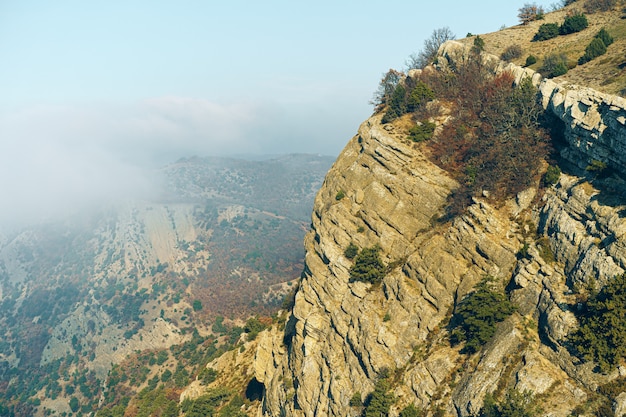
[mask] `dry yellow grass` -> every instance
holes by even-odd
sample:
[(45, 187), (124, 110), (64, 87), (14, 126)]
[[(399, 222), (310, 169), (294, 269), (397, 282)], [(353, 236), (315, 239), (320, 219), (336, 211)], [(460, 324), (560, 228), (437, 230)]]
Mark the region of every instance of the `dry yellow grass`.
[[(612, 11), (595, 13), (587, 15), (589, 27), (581, 32), (557, 37), (546, 41), (532, 42), (533, 37), (541, 25), (545, 23), (562, 23), (567, 13), (578, 10), (582, 12), (583, 1), (579, 0), (566, 8), (546, 14), (545, 19), (500, 30), (496, 32), (480, 35), (485, 40), (485, 51), (499, 56), (509, 45), (521, 45), (523, 52), (521, 57), (513, 61), (516, 65), (524, 65), (527, 56), (532, 55), (537, 56), (538, 62), (530, 67), (535, 70), (540, 67), (545, 56), (555, 53), (566, 54), (570, 63), (576, 63), (584, 53), (587, 46), (601, 28), (605, 28), (614, 39), (614, 43), (609, 46), (607, 53), (583, 65), (579, 65), (569, 70), (567, 74), (556, 78), (557, 81), (567, 81), (572, 83), (591, 87), (598, 90), (612, 94), (624, 94), (626, 87), (626, 20), (622, 17), (626, 15), (622, 11), (625, 1)], [(462, 42), (472, 42), (473, 38), (461, 39)]]

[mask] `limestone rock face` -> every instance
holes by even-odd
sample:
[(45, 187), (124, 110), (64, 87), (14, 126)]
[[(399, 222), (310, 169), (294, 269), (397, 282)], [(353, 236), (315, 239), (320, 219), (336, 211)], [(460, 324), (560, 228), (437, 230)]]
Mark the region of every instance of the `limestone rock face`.
[[(576, 328), (574, 289), (591, 281), (601, 283), (626, 269), (626, 237), (625, 199), (595, 188), (582, 178), (564, 174), (557, 185), (538, 194), (534, 187), (498, 208), (478, 198), (465, 214), (446, 224), (436, 222), (456, 184), (446, 172), (431, 163), (420, 146), (409, 143), (390, 126), (380, 124), (380, 116), (374, 116), (363, 123), (330, 170), (315, 201), (311, 229), (305, 239), (306, 263), (293, 310), (284, 332), (260, 335), (254, 367), (255, 376), (266, 388), (261, 414), (265, 416), (358, 416), (361, 410), (348, 404), (357, 392), (365, 399), (381, 375), (394, 375), (395, 404), (390, 412), (394, 417), (410, 402), (432, 413), (437, 409), (454, 416), (468, 416), (479, 412), (486, 394), (513, 388), (541, 394), (544, 411), (553, 416), (565, 416), (587, 400), (589, 392), (611, 378), (591, 372), (593, 367), (570, 356), (563, 343), (569, 332)], [(626, 138), (620, 117), (625, 107), (619, 100), (582, 90), (553, 85), (525, 69), (508, 67), (518, 79), (529, 75), (541, 88), (547, 108), (566, 124), (565, 133), (569, 151), (565, 155), (582, 154), (589, 160), (598, 159), (617, 169), (624, 168)], [(449, 345), (446, 326), (453, 307), (487, 274), (507, 288), (518, 311), (499, 326), (495, 337), (478, 354), (468, 355)], [(379, 245), (384, 263), (394, 266), (379, 286), (349, 280), (349, 270), (353, 263), (343, 253), (351, 242), (362, 248)], [(462, 53), (460, 44), (448, 42), (439, 53), (448, 61)], [(528, 240), (529, 227), (545, 238)], [(529, 244), (526, 257), (517, 256), (525, 242)], [(622, 409), (624, 402), (621, 398), (615, 409)]]

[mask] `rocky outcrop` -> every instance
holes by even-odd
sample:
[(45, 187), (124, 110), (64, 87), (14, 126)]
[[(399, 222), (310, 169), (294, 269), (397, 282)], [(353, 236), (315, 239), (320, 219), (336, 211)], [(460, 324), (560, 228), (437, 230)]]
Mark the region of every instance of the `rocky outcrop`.
[[(530, 69), (503, 62), (493, 55), (482, 54), (482, 59), (497, 72), (508, 71), (514, 74), (518, 81), (530, 76), (534, 84), (539, 86), (540, 98), (543, 107), (562, 123), (563, 137), (567, 145), (562, 148), (562, 156), (583, 170), (593, 161), (600, 161), (619, 172), (626, 173), (626, 99), (597, 91), (591, 88), (570, 84), (565, 81), (558, 83), (550, 79), (542, 79), (541, 75)], [(467, 59), (470, 54), (470, 46), (456, 41), (448, 41), (439, 50), (441, 58), (438, 66), (454, 66)]]
[[(374, 116), (361, 125), (357, 135), (349, 142), (330, 171), (315, 201), (311, 230), (305, 239), (306, 263), (294, 308), (283, 335), (265, 335), (256, 351), (255, 378), (266, 386), (262, 414), (268, 416), (357, 416), (360, 410), (349, 403), (357, 393), (365, 400), (380, 375), (393, 375), (395, 400), (391, 416), (411, 402), (431, 413), (440, 410), (446, 415), (469, 416), (479, 411), (486, 393), (503, 393), (506, 389), (529, 390), (541, 396), (544, 411), (554, 416), (568, 416), (576, 405), (586, 402), (591, 391), (612, 377), (593, 373), (592, 366), (573, 358), (563, 346), (564, 337), (576, 327), (574, 290), (590, 281), (600, 283), (625, 269), (626, 220), (623, 215), (625, 201), (609, 191), (598, 190), (585, 178), (564, 174), (557, 185), (539, 194), (533, 187), (501, 207), (495, 207), (486, 199), (476, 199), (467, 212), (450, 223), (437, 223), (451, 191), (458, 185), (446, 173), (427, 159), (424, 148), (407, 142), (401, 132), (380, 123), (380, 116)], [(506, 287), (519, 310), (499, 326), (494, 339), (476, 355), (461, 354), (458, 347), (450, 347), (446, 326), (453, 307), (487, 274)], [(585, 145), (563, 154), (572, 158), (577, 151), (590, 160), (598, 158), (617, 170), (621, 165), (619, 148), (613, 147), (622, 131), (605, 138), (601, 133), (619, 129), (621, 106), (600, 104), (583, 108), (569, 99), (559, 99), (563, 86), (554, 86), (525, 69), (509, 67), (519, 79), (527, 75), (541, 85), (545, 106), (567, 125), (564, 130), (569, 148), (576, 146), (570, 135), (597, 134), (595, 145)], [(395, 266), (378, 286), (348, 280), (352, 262), (343, 253), (351, 242), (362, 248), (379, 245), (385, 264)], [(445, 45), (441, 56), (451, 61), (455, 44)], [(517, 256), (524, 243), (529, 245), (524, 257)], [(604, 97), (602, 103), (620, 103), (616, 100)], [(592, 124), (596, 110), (602, 116)]]

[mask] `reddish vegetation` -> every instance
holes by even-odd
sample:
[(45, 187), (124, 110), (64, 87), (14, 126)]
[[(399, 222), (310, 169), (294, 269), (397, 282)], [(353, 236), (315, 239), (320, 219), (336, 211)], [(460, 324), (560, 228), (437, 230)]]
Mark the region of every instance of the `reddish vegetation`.
[(458, 214), (470, 203), (472, 197), (487, 191), (493, 200), (500, 201), (521, 191), (537, 178), (541, 163), (549, 153), (549, 138), (545, 129), (539, 124), (542, 111), (536, 99), (536, 90), (529, 80), (523, 80), (520, 86), (514, 86), (514, 77), (509, 73), (503, 73), (494, 77), (490, 70), (475, 59), (464, 64), (454, 72), (432, 74), (427, 77), (427, 82), (441, 100), (451, 107), (450, 113), (456, 116), (444, 125), (442, 130), (431, 143), (431, 155), (433, 162), (450, 172), (462, 184), (452, 197), (448, 214), (452, 216)]

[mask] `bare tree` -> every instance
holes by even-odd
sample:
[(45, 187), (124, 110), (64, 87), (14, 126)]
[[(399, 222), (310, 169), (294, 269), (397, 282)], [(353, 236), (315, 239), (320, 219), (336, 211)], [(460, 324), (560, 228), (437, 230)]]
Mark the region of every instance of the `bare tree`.
[(430, 37), (424, 41), (424, 45), (421, 51), (411, 54), (405, 63), (407, 70), (414, 69), (423, 68), (434, 61), (440, 46), (446, 41), (456, 39), (456, 35), (447, 26), (437, 29), (435, 29)]
[(530, 21), (538, 20), (542, 15), (543, 17), (544, 12), (543, 8), (535, 3), (525, 3), (518, 11), (518, 17), (523, 25), (527, 25)]
[(393, 93), (396, 87), (401, 80), (405, 75), (401, 72), (393, 69), (389, 69), (384, 75), (379, 84), (378, 88), (369, 104), (376, 106), (376, 111), (380, 110), (387, 102)]

